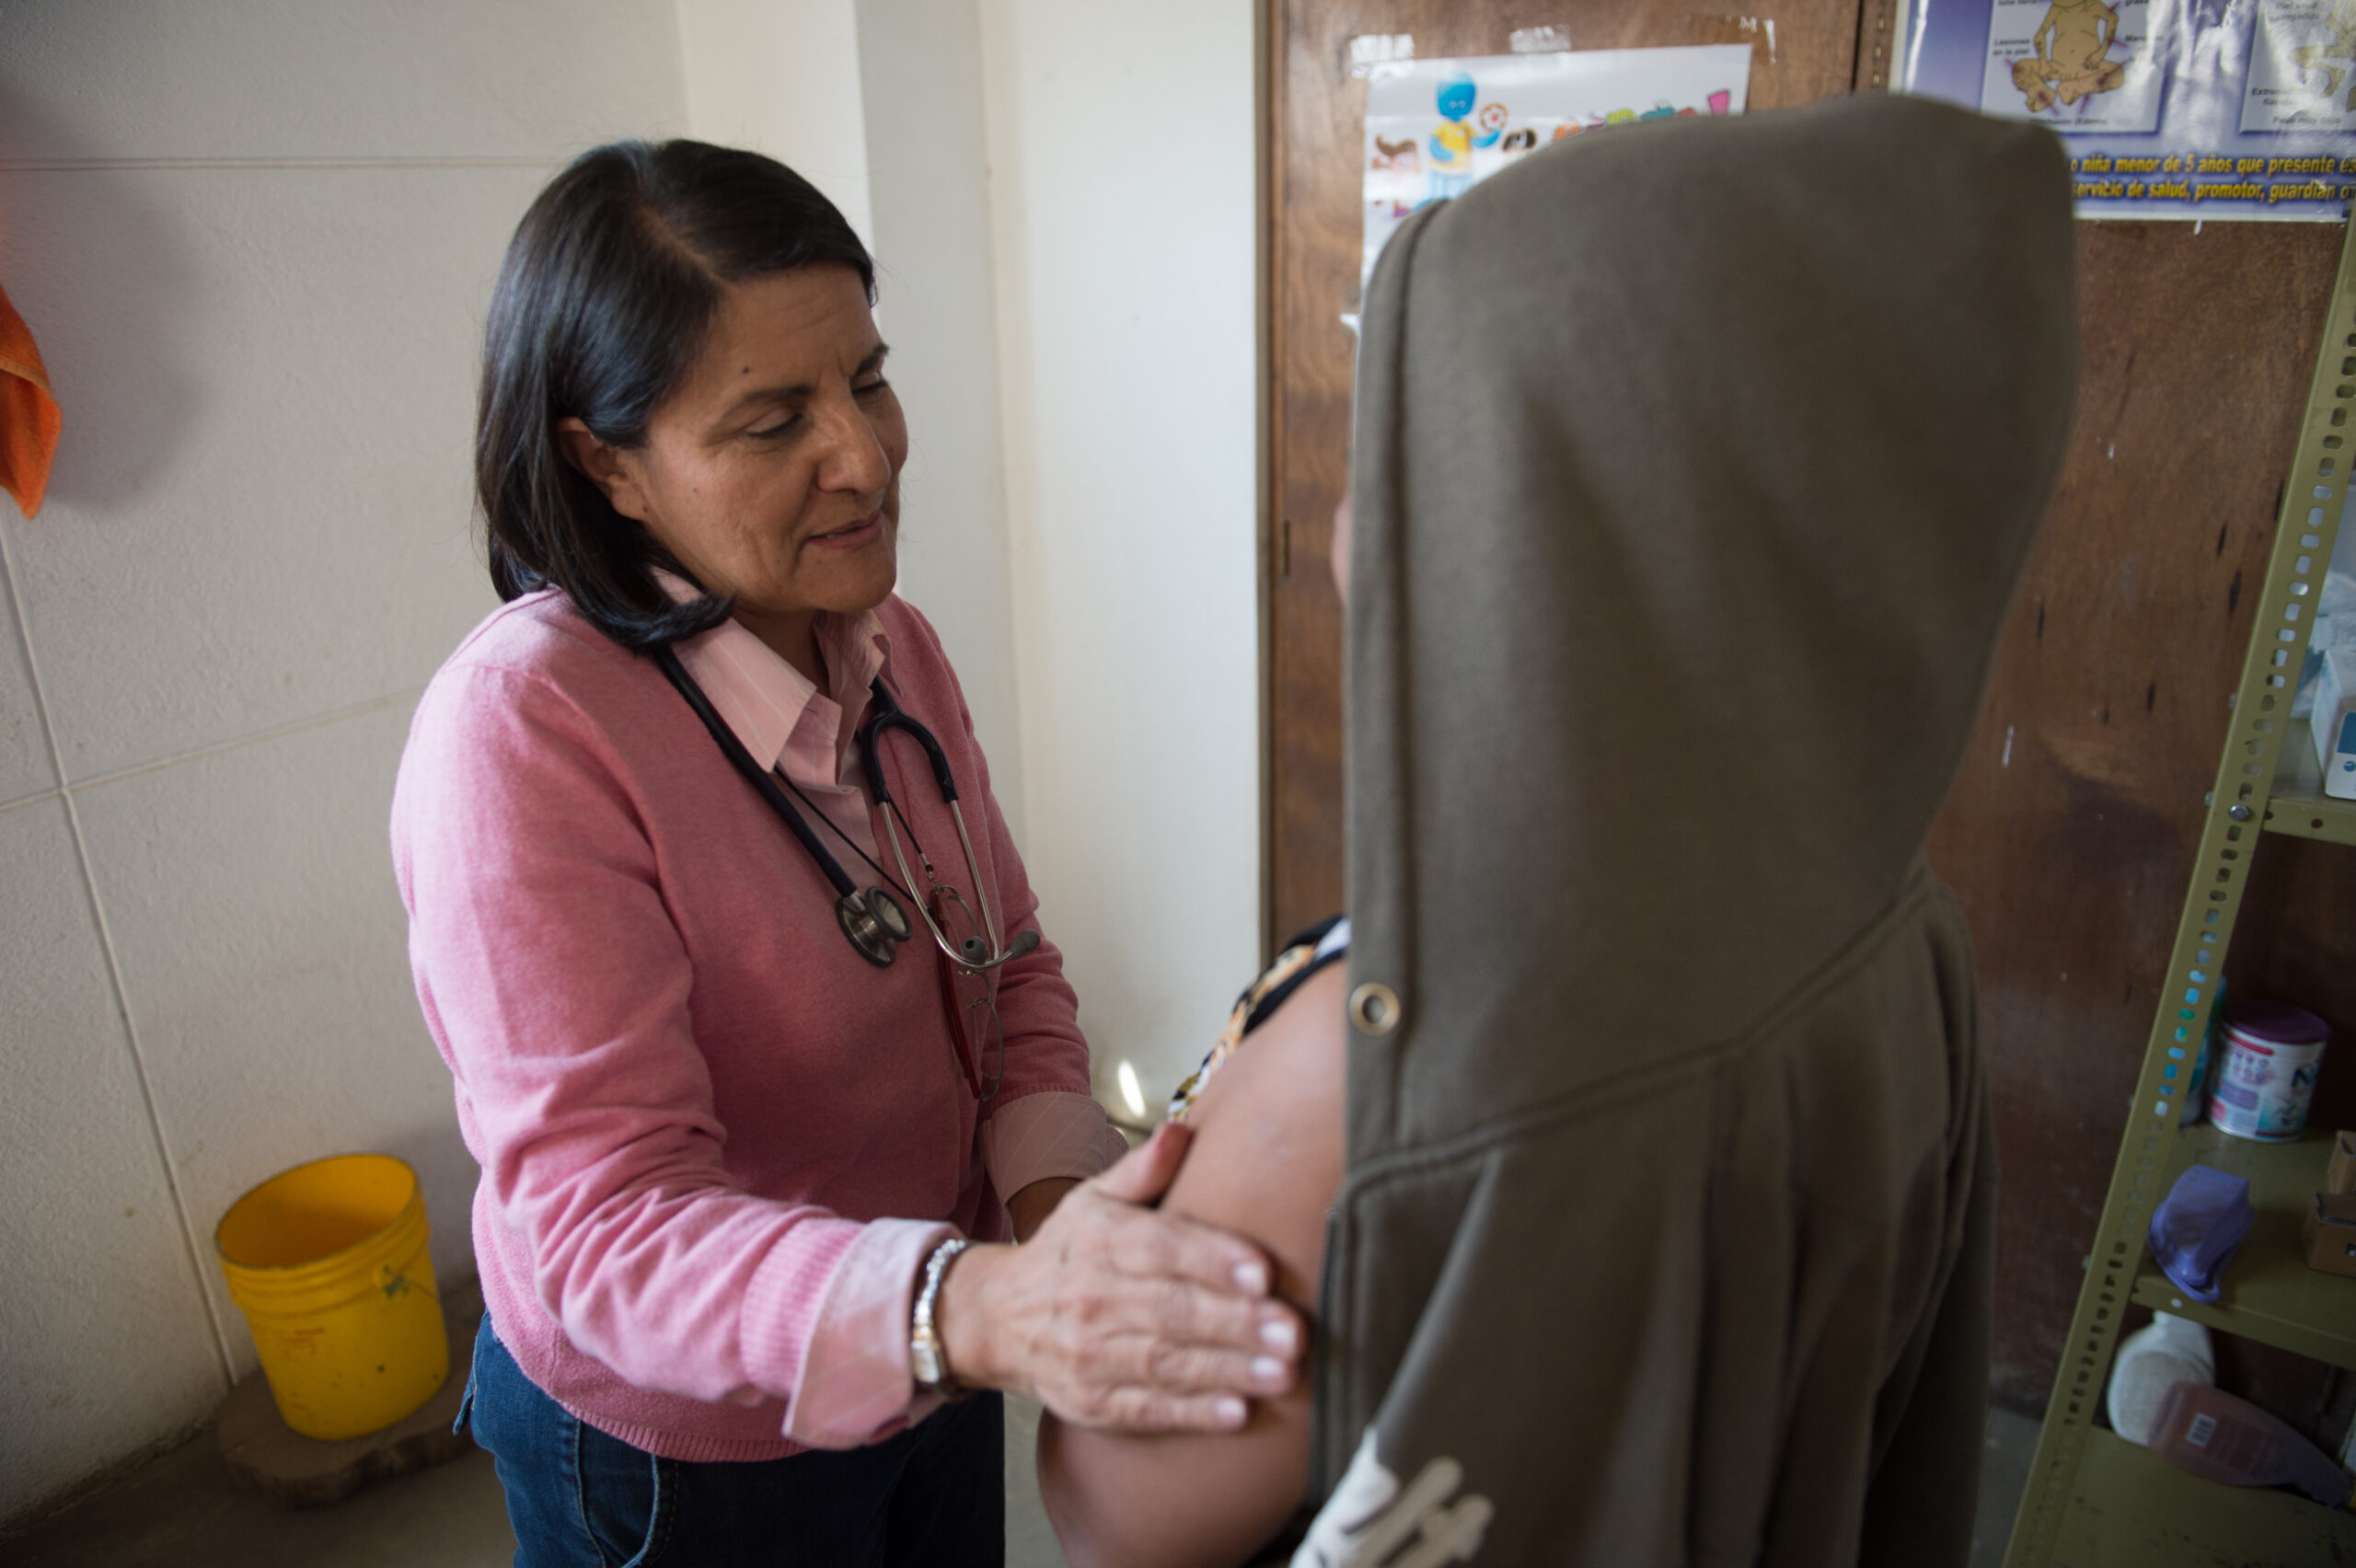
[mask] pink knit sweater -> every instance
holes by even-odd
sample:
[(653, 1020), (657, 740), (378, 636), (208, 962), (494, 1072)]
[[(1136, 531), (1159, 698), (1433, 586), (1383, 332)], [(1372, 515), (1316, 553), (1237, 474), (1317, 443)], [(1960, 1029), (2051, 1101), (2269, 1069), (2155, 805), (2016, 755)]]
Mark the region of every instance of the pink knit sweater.
[[(675, 1459), (749, 1460), (874, 1440), (911, 1415), (905, 1316), (918, 1262), (949, 1228), (989, 1239), (1004, 1235), (1004, 1213), (977, 1146), (1010, 1107), (1088, 1092), (1088, 1053), (1053, 943), (1006, 967), (999, 996), (1007, 1043), (1002, 1087), (978, 1107), (954, 1055), (932, 952), (921, 928), (890, 968), (873, 968), (840, 936), (826, 880), (719, 750), (655, 665), (598, 635), (560, 594), (543, 592), (495, 611), (439, 671), (416, 711), (394, 799), (393, 846), (421, 1003), (455, 1080), (461, 1133), (483, 1169), (472, 1218), (478, 1266), (499, 1336), (532, 1381), (598, 1429)], [(1030, 925), (1036, 903), (995, 801), (958, 685), (931, 627), (895, 597), (879, 608), (885, 683), (947, 750), (1004, 931)], [(897, 800), (944, 880), (966, 882), (953, 825), (929, 776), (895, 741), (885, 762)], [(847, 849), (837, 850), (861, 886), (877, 879)]]

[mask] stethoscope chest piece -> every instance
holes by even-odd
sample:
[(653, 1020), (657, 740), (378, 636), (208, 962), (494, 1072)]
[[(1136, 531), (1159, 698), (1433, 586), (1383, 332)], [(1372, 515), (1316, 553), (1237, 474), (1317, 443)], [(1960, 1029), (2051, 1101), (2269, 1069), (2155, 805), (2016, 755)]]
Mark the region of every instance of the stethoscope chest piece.
[(873, 965), (885, 968), (893, 963), (897, 943), (908, 940), (914, 928), (904, 908), (891, 894), (882, 887), (872, 887), (843, 895), (836, 906), (839, 925), (854, 948)]

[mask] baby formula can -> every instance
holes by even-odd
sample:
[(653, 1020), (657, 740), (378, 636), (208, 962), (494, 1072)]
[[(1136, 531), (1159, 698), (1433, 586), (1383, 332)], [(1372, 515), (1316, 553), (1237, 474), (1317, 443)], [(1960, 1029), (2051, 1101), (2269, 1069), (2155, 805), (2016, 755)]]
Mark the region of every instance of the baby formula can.
[(2210, 1120), (2224, 1133), (2262, 1141), (2292, 1142), (2301, 1136), (2329, 1031), (2324, 1020), (2294, 1006), (2256, 998), (2237, 998), (2224, 1005), (2221, 1051), (2208, 1112)]

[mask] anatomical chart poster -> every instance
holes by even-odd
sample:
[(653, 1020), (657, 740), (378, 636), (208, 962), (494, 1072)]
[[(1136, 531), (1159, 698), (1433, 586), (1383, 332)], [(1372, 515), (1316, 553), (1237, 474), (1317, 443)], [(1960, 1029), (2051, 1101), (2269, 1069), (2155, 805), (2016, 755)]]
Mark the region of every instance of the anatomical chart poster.
[(2341, 222), (2356, 187), (2356, 0), (1907, 0), (1898, 51), (1902, 88), (1996, 116), (2040, 122), (2061, 134), (2070, 154), (2078, 214), (2087, 218), (2254, 219)]
[(1739, 114), (1743, 110), (1753, 48), (1748, 43), (1620, 51), (1566, 52), (1377, 63), (1370, 69), (1365, 133), (1363, 282), (1390, 235), (1416, 209), (1434, 200), (1452, 197), (1538, 148), (1570, 136), (1609, 133), (1612, 127), (1660, 118)]
[(2240, 129), (2246, 132), (2295, 132), (2310, 130), (2356, 132), (2356, 0), (2260, 0)]

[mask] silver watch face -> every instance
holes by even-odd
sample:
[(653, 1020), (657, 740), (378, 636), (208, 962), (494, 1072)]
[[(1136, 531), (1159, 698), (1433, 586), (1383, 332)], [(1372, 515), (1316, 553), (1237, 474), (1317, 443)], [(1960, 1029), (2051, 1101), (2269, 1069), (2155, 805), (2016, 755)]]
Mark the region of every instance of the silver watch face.
[(912, 1369), (916, 1382), (930, 1388), (936, 1387), (943, 1380), (944, 1367), (938, 1345), (928, 1337), (913, 1341), (910, 1349)]

